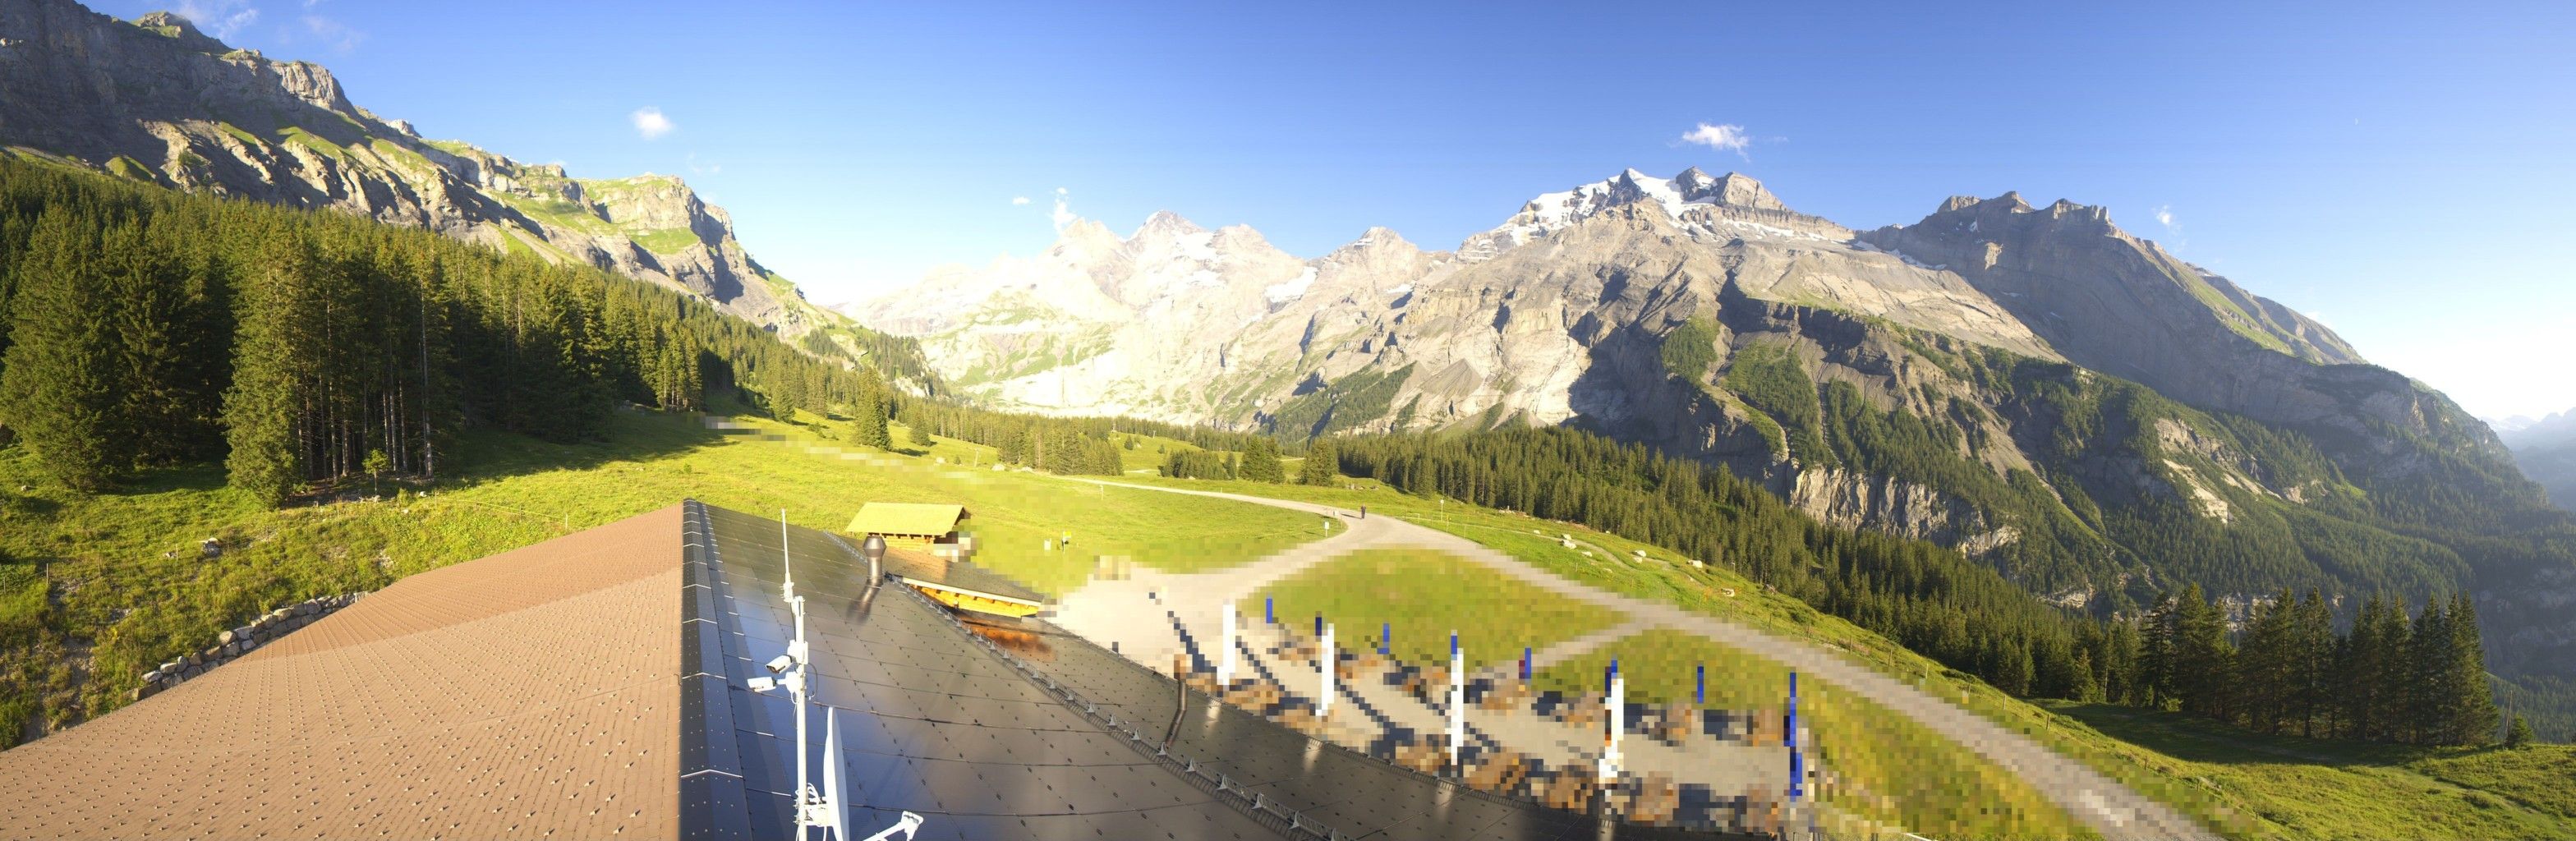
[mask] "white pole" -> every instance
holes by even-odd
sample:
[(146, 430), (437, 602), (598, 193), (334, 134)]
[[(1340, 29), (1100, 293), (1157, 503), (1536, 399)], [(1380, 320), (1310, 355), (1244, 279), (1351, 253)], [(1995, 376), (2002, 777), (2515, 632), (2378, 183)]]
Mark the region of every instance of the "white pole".
[(797, 841), (805, 841), (809, 836), (808, 828), (813, 825), (809, 799), (806, 734), (807, 702), (805, 679), (805, 637), (803, 600), (794, 592), (786, 510), (781, 508), (782, 562), (783, 574), (782, 593), (794, 617), (795, 635), (786, 647), (791, 664), (784, 677), (790, 691), (796, 722), (796, 787), (792, 798)]
[(1463, 776), (1463, 768), (1460, 763), (1461, 748), (1464, 733), (1463, 722), (1464, 697), (1463, 692), (1463, 655), (1457, 632), (1453, 631), (1451, 636), (1452, 648), (1452, 660), (1450, 668), (1449, 723), (1449, 766)]
[(1599, 782), (1606, 786), (1616, 782), (1621, 759), (1619, 746), (1624, 724), (1622, 720), (1624, 713), (1624, 679), (1614, 658), (1610, 667), (1605, 707), (1606, 732), (1605, 737), (1605, 750), (1599, 766)]
[(1229, 602), (1223, 606), (1221, 644), (1222, 651), (1217, 678), (1217, 688), (1220, 695), (1231, 685), (1237, 662), (1237, 612), (1233, 603)]
[(1318, 701), (1318, 715), (1319, 721), (1329, 714), (1334, 693), (1335, 668), (1334, 625), (1326, 624), (1320, 640), (1319, 659), (1319, 679), (1320, 689)]

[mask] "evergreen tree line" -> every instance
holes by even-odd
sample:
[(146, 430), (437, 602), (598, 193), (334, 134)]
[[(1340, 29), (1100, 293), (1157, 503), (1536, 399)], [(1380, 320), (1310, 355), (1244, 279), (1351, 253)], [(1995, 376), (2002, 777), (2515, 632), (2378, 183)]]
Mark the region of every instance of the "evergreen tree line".
[[(2260, 610), (2246, 632), (2248, 657), (2240, 661), (2221, 614), (2193, 587), (2141, 621), (2094, 617), (2049, 605), (1985, 565), (1933, 543), (1822, 525), (1758, 485), (1726, 471), (1572, 429), (1544, 427), (1440, 436), (1417, 434), (1369, 436), (1337, 440), (1337, 467), (1347, 475), (1372, 477), (1407, 493), (1443, 496), (1547, 519), (1577, 522), (1727, 567), (2015, 695), (2179, 708), (2270, 731), (2288, 727), (2360, 738), (2444, 744), (2494, 735), (2493, 705), (2480, 663), (2474, 616), (2462, 598), (2447, 610), (2428, 608), (2434, 632), (2409, 631), (2389, 649), (2386, 608), (2363, 610), (2355, 644), (2334, 636), (2330, 612), (2286, 598)], [(2331, 681), (2342, 698), (2359, 675), (2391, 675), (2318, 655), (2316, 628), (2326, 628), (2324, 650), (2394, 657), (2407, 676), (2395, 704), (2408, 718), (2392, 719), (2376, 707), (2359, 727), (2345, 725), (2342, 711), (2311, 708), (2318, 684)]]
[[(1277, 443), (1261, 435), (1121, 417), (1053, 417), (993, 410), (942, 399), (911, 396), (889, 391), (885, 397), (895, 405), (891, 416), (913, 431), (958, 439), (995, 448), (998, 461), (1057, 473), (1087, 475), (1121, 475), (1124, 470), (1117, 436), (1151, 436), (1180, 440), (1206, 449), (1247, 450), (1267, 444), (1276, 464)], [(1224, 478), (1233, 478), (1231, 467)]]
[(2411, 620), (2401, 604), (2375, 597), (2360, 608), (2348, 632), (2338, 634), (2331, 609), (2319, 592), (2295, 600), (2287, 590), (2251, 608), (2241, 631), (2231, 636), (2221, 608), (2205, 600), (2197, 584), (2163, 601), (2146, 616), (2138, 679), (2143, 704), (2178, 708), (2266, 732), (2432, 745), (2484, 744), (2495, 739), (2500, 717), (2485, 669), (2474, 605), (2464, 593), (2445, 602), (2431, 598)]
[(1238, 479), (1240, 454), (1203, 450), (1169, 453), (1162, 471), (1163, 476), (1176, 478), (1207, 479)]
[(488, 425), (557, 440), (596, 438), (616, 400), (676, 409), (698, 409), (712, 391), (738, 389), (772, 408), (826, 405), (885, 390), (872, 371), (816, 359), (697, 299), (590, 267), (556, 265), (344, 214), (195, 196), (9, 159), (0, 161), (0, 386), (0, 418), (53, 477), (77, 489), (98, 490), (149, 466), (222, 459), (232, 483), (274, 504), (307, 485), (356, 475), (369, 468), (434, 477), (448, 443), (460, 428)]

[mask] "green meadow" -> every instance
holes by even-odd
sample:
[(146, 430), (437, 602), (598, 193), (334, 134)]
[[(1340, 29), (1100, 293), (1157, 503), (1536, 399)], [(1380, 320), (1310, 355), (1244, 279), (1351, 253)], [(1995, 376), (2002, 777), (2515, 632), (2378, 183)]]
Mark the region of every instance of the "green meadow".
[[(1139, 484), (1251, 494), (1330, 504), (1392, 516), (1466, 537), (1557, 574), (1629, 595), (1652, 599), (1825, 646), (1839, 656), (1900, 678), (2065, 754), (2234, 838), (2576, 838), (2576, 745), (2537, 745), (2526, 748), (2421, 748), (2262, 736), (2176, 713), (2019, 699), (1904, 648), (1868, 630), (1751, 582), (1721, 564), (1697, 566), (1667, 550), (1569, 524), (1400, 493), (1363, 478), (1344, 478), (1331, 487), (1136, 477)], [(2288, 746), (2285, 750), (2253, 751), (2255, 745)], [(1567, 534), (1578, 544), (1567, 550), (1558, 539)], [(1598, 663), (1588, 678), (1598, 684)]]
[[(1801, 723), (1812, 736), (1812, 754), (1825, 778), (1816, 795), (1849, 823), (1841, 828), (1860, 834), (1908, 831), (1939, 838), (2065, 838), (2091, 834), (2061, 809), (2016, 776), (1942, 736), (1834, 684), (1808, 677), (1799, 684)], [(1645, 703), (1690, 702), (1694, 696), (1697, 666), (1708, 668), (1708, 706), (1779, 716), (1788, 693), (1787, 669), (1776, 662), (1690, 634), (1657, 629), (1622, 639), (1540, 671), (1532, 681), (1537, 688), (1573, 692), (1600, 692), (1607, 664), (1616, 657), (1626, 678), (1628, 699)]]
[[(379, 588), (401, 576), (506, 550), (696, 497), (713, 505), (766, 513), (784, 508), (798, 525), (837, 530), (866, 500), (962, 502), (983, 548), (975, 560), (1052, 594), (1078, 586), (1106, 556), (1176, 571), (1222, 568), (1322, 536), (1312, 515), (1236, 502), (1088, 484), (1030, 472), (992, 469), (993, 448), (940, 437), (921, 447), (898, 424), (895, 453), (860, 452), (844, 443), (845, 424), (808, 415), (791, 424), (747, 416), (724, 418), (743, 429), (719, 432), (694, 417), (618, 412), (605, 442), (564, 445), (495, 432), (466, 435), (426, 497), (402, 484), (347, 488), (347, 500), (266, 510), (228, 488), (210, 466), (154, 472), (115, 492), (87, 497), (48, 486), (22, 449), (0, 449), (0, 720), (26, 723), (4, 737), (113, 710), (140, 673), (271, 607), (313, 595)], [(2238, 838), (2576, 838), (2576, 747), (2428, 749), (2258, 736), (2171, 713), (2016, 699), (1727, 570), (1583, 527), (1391, 492), (1361, 478), (1326, 487), (1167, 479), (1135, 472), (1139, 484), (1237, 492), (1368, 509), (1464, 536), (1562, 576), (1815, 642), (2026, 734)], [(1275, 585), (1283, 615), (1329, 614), (1357, 641), (1402, 613), (1395, 640), (1408, 656), (1437, 658), (1452, 626), (1468, 637), (1480, 663), (1516, 656), (1515, 638), (1534, 648), (1616, 623), (1576, 607), (1499, 610), (1535, 601), (1434, 553), (1354, 554)], [(1837, 717), (1882, 718), (1868, 702), (1819, 683), (1810, 722), (1845, 782), (1836, 805), (1868, 826), (1902, 826), (1940, 838), (2051, 832), (2064, 817), (2031, 805), (2017, 783), (1931, 734), (1891, 726), (1868, 742), (1836, 742), (1867, 730)], [(1753, 702), (1776, 691), (1760, 681), (1780, 670), (1757, 664), (1714, 678), (1728, 654), (1694, 639), (1621, 650), (1636, 692), (1686, 692), (1689, 672), (1679, 658), (1711, 662), (1712, 694)], [(1979, 814), (1925, 801), (1901, 779), (1918, 768), (1922, 779), (1969, 780), (2007, 806)], [(1132, 470), (1149, 470), (1184, 442), (1144, 437), (1122, 457)], [(1598, 664), (1578, 659), (1550, 673), (1597, 680)], [(200, 560), (197, 542), (214, 536), (227, 548), (219, 559)], [(1071, 530), (1073, 547), (1047, 545)]]
[[(690, 417), (620, 411), (606, 442), (568, 445), (497, 433), (467, 435), (427, 496), (394, 482), (348, 489), (349, 500), (268, 510), (229, 488), (212, 466), (158, 472), (115, 492), (88, 497), (48, 486), (23, 448), (0, 449), (0, 678), (0, 720), (60, 725), (115, 708), (145, 669), (213, 643), (218, 633), (279, 605), (315, 595), (377, 589), (404, 575), (495, 553), (695, 498), (708, 504), (767, 514), (783, 508), (797, 525), (838, 531), (865, 501), (957, 502), (973, 514), (964, 529), (979, 538), (977, 561), (1052, 595), (1081, 584), (1105, 555), (1171, 571), (1209, 569), (1253, 559), (1322, 536), (1311, 515), (1237, 502), (1071, 483), (1028, 472), (958, 468), (923, 458), (853, 451), (809, 428), (746, 417), (730, 419), (748, 429), (721, 433)], [(936, 438), (931, 451), (967, 456), (974, 446)], [(219, 558), (201, 560), (198, 542), (212, 536), (226, 547)], [(1050, 547), (1068, 531), (1075, 543)]]
[(1606, 609), (1556, 600), (1532, 585), (1497, 575), (1467, 559), (1427, 549), (1363, 549), (1334, 558), (1266, 588), (1237, 605), (1246, 617), (1259, 617), (1268, 597), (1282, 622), (1305, 623), (1318, 614), (1336, 626), (1337, 644), (1353, 649), (1374, 648), (1379, 635), (1391, 626), (1394, 654), (1400, 659), (1421, 663), (1447, 663), (1450, 632), (1458, 632), (1470, 667), (1517, 660), (1524, 647), (1539, 647), (1616, 625), (1620, 617)]

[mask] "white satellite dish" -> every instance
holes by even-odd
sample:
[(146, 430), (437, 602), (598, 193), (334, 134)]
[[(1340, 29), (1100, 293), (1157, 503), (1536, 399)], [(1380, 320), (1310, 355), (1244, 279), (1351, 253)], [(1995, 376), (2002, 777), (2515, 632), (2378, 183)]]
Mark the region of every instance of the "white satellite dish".
[(823, 760), (822, 806), (825, 812), (821, 825), (826, 828), (832, 841), (850, 841), (854, 837), (849, 833), (846, 808), (849, 801), (842, 769), (842, 751), (838, 734), (836, 709), (826, 706), (827, 734)]

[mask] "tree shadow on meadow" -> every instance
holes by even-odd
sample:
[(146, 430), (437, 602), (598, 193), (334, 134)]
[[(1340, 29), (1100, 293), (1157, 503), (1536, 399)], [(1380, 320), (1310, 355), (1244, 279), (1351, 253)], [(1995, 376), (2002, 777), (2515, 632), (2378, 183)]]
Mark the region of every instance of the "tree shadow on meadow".
[(2182, 760), (2218, 764), (2295, 763), (2335, 765), (2398, 765), (2423, 752), (2424, 748), (2333, 739), (2300, 737), (2295, 734), (2267, 735), (2188, 714), (2101, 703), (2051, 703), (2046, 707), (2111, 737)]

